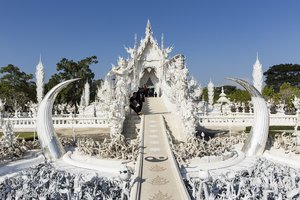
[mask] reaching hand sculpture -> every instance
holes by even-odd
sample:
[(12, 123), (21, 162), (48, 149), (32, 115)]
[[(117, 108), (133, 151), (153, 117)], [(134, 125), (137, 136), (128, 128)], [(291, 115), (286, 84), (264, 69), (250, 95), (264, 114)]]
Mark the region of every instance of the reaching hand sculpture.
[(231, 78), (226, 78), (233, 81), (239, 84), (245, 88), (250, 94), (252, 99), (254, 110), (254, 118), (252, 127), (249, 135), (242, 149), (243, 152), (248, 156), (258, 156), (262, 154), (264, 152), (268, 136), (269, 126), (269, 114), (266, 102), (265, 101), (261, 94), (254, 86), (243, 80), (239, 79)]
[(52, 119), (52, 112), (53, 104), (58, 93), (64, 88), (71, 83), (80, 79), (73, 79), (62, 82), (54, 87), (49, 91), (41, 102), (38, 109), (36, 124), (37, 122), (37, 131), (41, 145), (41, 147), (44, 151), (46, 158), (53, 160), (60, 158), (65, 152), (55, 132)]

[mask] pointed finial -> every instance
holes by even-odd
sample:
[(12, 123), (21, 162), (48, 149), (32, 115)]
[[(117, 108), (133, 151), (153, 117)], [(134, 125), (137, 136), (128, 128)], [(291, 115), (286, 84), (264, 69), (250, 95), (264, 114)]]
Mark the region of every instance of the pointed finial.
[(210, 77), (210, 80), (208, 84), (209, 86), (214, 87), (214, 83), (212, 81)]
[(261, 65), (259, 60), (258, 51), (257, 53), (256, 60), (254, 65), (257, 66)]
[(150, 21), (148, 18), (146, 29), (146, 35), (151, 35), (152, 33)]
[(42, 57), (40, 52), (39, 63), (42, 63)]
[(151, 24), (149, 18), (147, 21), (147, 28), (151, 28)]
[(135, 33), (134, 38), (134, 47), (136, 50), (138, 42), (137, 41), (137, 33)]
[(161, 49), (164, 50), (164, 33), (162, 33), (161, 40)]

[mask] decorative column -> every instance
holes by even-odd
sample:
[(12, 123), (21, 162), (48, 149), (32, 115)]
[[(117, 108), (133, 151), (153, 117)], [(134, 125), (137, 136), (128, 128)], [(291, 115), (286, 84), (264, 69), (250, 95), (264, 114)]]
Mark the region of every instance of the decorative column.
[(252, 75), (253, 79), (253, 84), (256, 89), (261, 93), (262, 91), (263, 76), (262, 65), (259, 60), (258, 57), (258, 53), (257, 56), (255, 64), (253, 66), (253, 71)]
[(41, 55), (40, 58), (38, 65), (36, 67), (36, 85), (37, 99), (39, 105), (42, 100), (44, 95), (44, 67), (41, 60)]
[(213, 109), (214, 97), (214, 85), (210, 79), (210, 82), (208, 84), (208, 88), (207, 86), (208, 92), (208, 104), (209, 104), (208, 106), (211, 111)]

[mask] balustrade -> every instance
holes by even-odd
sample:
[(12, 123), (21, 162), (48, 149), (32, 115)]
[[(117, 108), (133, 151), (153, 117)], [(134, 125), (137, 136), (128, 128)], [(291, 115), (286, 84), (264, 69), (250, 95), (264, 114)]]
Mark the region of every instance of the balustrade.
[[(78, 128), (109, 128), (110, 126), (108, 120), (104, 118), (92, 117), (69, 118), (65, 117), (53, 117), (53, 124), (55, 128), (73, 128), (71, 127)], [(14, 128), (19, 129), (23, 129), (21, 128), (28, 129), (34, 129), (36, 120), (35, 118), (2, 118), (0, 121), (2, 121), (2, 124), (9, 120), (12, 124)]]
[[(208, 127), (225, 127), (232, 126), (230, 127), (239, 126), (251, 126), (252, 124), (253, 118), (253, 114), (244, 115), (246, 114), (244, 114), (240, 115), (236, 114), (234, 115), (217, 115), (207, 116), (199, 115), (199, 121), (201, 126)], [(270, 118), (270, 125), (273, 126), (275, 125), (280, 126), (295, 126), (297, 122), (297, 115), (283, 115), (285, 114), (279, 115), (272, 115), (271, 113)]]

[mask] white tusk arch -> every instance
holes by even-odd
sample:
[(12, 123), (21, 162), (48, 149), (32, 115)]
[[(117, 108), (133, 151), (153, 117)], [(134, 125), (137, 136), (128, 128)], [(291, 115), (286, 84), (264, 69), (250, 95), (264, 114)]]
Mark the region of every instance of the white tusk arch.
[(265, 149), (267, 141), (269, 128), (269, 114), (267, 106), (265, 101), (261, 94), (254, 86), (243, 80), (239, 79), (232, 78), (228, 78), (226, 79), (231, 80), (241, 85), (242, 86), (250, 93), (254, 108), (254, 117), (250, 133), (246, 140), (242, 150), (247, 156), (257, 156), (262, 155)]
[(37, 131), (41, 147), (44, 151), (46, 158), (53, 160), (60, 158), (65, 152), (65, 151), (60, 142), (58, 138), (53, 125), (52, 116), (52, 112), (53, 104), (58, 93), (64, 88), (71, 83), (80, 79), (71, 79), (58, 84), (49, 91), (43, 99), (40, 104), (38, 109), (36, 121), (37, 125)]

